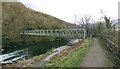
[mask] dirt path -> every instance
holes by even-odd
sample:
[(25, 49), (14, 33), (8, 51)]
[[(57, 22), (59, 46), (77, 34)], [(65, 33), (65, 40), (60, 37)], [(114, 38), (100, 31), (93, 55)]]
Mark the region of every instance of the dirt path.
[(81, 67), (107, 67), (107, 65), (105, 63), (106, 59), (105, 55), (105, 51), (101, 48), (99, 42), (98, 44), (98, 39), (94, 38), (94, 41), (92, 46), (85, 57), (82, 64), (81, 63)]

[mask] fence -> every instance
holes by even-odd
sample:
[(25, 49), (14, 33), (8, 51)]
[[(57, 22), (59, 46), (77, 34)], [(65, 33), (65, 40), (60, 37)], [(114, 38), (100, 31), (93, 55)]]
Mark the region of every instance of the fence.
[(108, 49), (110, 50), (110, 54), (112, 58), (114, 66), (116, 67), (120, 67), (120, 50), (119, 52), (120, 48), (117, 44), (116, 46), (116, 43), (115, 43), (108, 38), (102, 35), (101, 37), (105, 40), (105, 44)]

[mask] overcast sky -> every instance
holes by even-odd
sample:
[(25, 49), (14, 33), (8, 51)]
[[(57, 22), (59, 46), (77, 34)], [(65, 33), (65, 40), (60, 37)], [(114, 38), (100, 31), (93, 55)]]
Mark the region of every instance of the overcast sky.
[(73, 22), (74, 20), (74, 15), (76, 15), (80, 17), (86, 15), (90, 15), (96, 20), (101, 19), (101, 15), (100, 10), (103, 10), (105, 14), (111, 17), (113, 18), (111, 19), (117, 19), (118, 17), (118, 1), (120, 1), (120, 0), (18, 0), (23, 3), (28, 7), (33, 9), (34, 10), (42, 12), (53, 16), (68, 22)]

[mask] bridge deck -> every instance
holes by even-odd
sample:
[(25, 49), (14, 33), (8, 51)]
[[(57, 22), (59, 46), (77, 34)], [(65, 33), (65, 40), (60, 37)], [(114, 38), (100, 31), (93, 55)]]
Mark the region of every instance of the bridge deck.
[(85, 38), (86, 36), (86, 30), (84, 29), (50, 29), (46, 30), (29, 30), (21, 32), (21, 34), (28, 35), (33, 35), (46, 36), (50, 36), (59, 37), (72, 38)]

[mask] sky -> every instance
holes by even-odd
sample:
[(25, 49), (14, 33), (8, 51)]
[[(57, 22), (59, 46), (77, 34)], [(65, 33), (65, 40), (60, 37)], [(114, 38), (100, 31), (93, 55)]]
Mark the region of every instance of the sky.
[(94, 20), (98, 20), (102, 19), (101, 17), (102, 15), (100, 11), (102, 10), (104, 13), (106, 15), (112, 18), (113, 19), (117, 19), (118, 17), (118, 3), (120, 0), (18, 0), (21, 2), (26, 6), (34, 10), (42, 12), (53, 16), (63, 20), (67, 22), (69, 22), (74, 23), (75, 19), (75, 14), (77, 17), (76, 19), (80, 19), (80, 17), (82, 17), (86, 15), (91, 16)]

